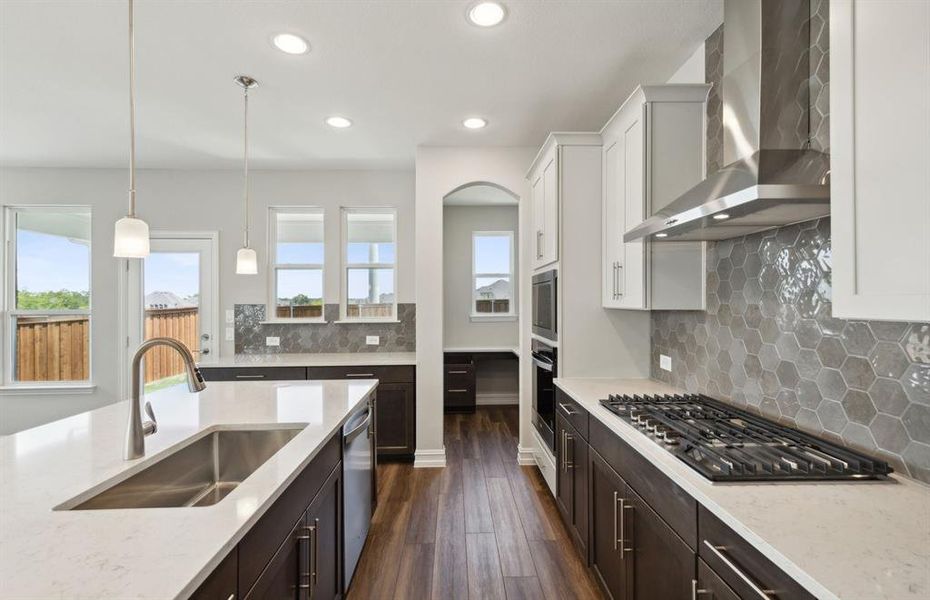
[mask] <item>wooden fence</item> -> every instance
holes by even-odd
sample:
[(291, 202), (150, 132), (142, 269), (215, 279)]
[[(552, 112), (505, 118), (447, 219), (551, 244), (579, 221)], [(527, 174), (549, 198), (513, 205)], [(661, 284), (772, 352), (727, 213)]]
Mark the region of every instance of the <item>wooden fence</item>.
[(17, 381), (80, 381), (89, 379), (89, 319), (85, 316), (68, 316), (64, 317), (17, 317), (15, 368)]
[[(146, 310), (144, 325), (144, 340), (156, 337), (168, 337), (181, 341), (194, 353), (195, 359), (199, 359), (200, 340), (199, 315), (198, 307), (168, 309), (152, 309)], [(176, 352), (166, 347), (157, 347), (146, 353), (144, 361), (144, 382), (148, 383), (183, 373), (184, 369), (183, 361)]]
[[(17, 318), (15, 369), (17, 381), (80, 381), (89, 379), (89, 319), (83, 316)], [(184, 343), (198, 358), (200, 345), (199, 312), (197, 307), (169, 309), (151, 309), (146, 311), (144, 323), (144, 338), (159, 337), (171, 337)], [(144, 362), (144, 382), (148, 383), (183, 373), (183, 362), (175, 352), (167, 348), (159, 347), (151, 350), (146, 354)]]

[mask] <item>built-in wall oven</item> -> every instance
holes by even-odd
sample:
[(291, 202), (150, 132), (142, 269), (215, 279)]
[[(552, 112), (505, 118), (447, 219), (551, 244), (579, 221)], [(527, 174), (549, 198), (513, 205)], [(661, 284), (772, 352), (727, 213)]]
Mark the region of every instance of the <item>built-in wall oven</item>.
[(542, 439), (554, 453), (555, 403), (555, 397), (553, 380), (557, 375), (557, 348), (549, 345), (540, 340), (532, 339), (533, 380), (533, 413), (532, 418), (533, 424)]
[(556, 270), (551, 270), (533, 276), (532, 283), (533, 292), (532, 297), (532, 330), (535, 335), (557, 342), (557, 284), (558, 278)]

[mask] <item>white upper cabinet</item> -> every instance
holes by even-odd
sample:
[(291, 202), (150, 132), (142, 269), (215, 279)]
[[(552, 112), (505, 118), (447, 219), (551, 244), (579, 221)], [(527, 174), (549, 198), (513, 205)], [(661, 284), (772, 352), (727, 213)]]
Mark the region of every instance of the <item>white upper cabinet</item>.
[(705, 306), (705, 244), (700, 242), (623, 242), (623, 234), (701, 181), (705, 175), (705, 106), (709, 85), (687, 85), (640, 86), (624, 103), (602, 130), (602, 189), (602, 305), (607, 308), (704, 310)]
[(532, 187), (532, 202), (534, 230), (534, 259), (533, 266), (537, 269), (558, 262), (559, 208), (559, 176), (558, 145), (547, 143), (531, 169), (529, 177)]
[(831, 218), (833, 258), (833, 315), (844, 318), (907, 321), (930, 321), (930, 153), (930, 2), (895, 0), (876, 2), (869, 0), (832, 0), (830, 6), (831, 82), (830, 104), (831, 126)]

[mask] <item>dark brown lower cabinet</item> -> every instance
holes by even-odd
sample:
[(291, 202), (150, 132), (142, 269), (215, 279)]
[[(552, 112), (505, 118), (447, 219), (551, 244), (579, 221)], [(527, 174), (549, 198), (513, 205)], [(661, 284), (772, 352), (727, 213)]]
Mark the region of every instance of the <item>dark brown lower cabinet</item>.
[(588, 444), (578, 431), (559, 412), (556, 416), (556, 428), (555, 432), (557, 469), (556, 503), (582, 556), (587, 556), (588, 536), (588, 494), (589, 472)]
[(193, 600), (236, 600), (238, 593), (237, 583), (238, 579), (238, 548), (234, 548), (213, 572), (190, 597)]
[(304, 516), (293, 525), (290, 532), (244, 598), (250, 600), (266, 599), (271, 600), (298, 600), (306, 597), (299, 585), (307, 583), (307, 566), (309, 551), (306, 547), (309, 537)]
[(383, 383), (378, 386), (376, 394), (376, 424), (378, 457), (412, 458), (416, 447), (416, 418), (415, 383)]
[(308, 596), (313, 600), (332, 600), (341, 597), (342, 559), (342, 548), (340, 527), (342, 522), (342, 470), (340, 465), (331, 475), (307, 510), (306, 517), (306, 525), (310, 535), (308, 542), (310, 553), (309, 585)]
[(600, 455), (592, 450), (590, 464), (590, 486), (591, 498), (589, 554), (591, 568), (602, 589), (611, 600), (623, 600), (628, 597), (627, 591), (631, 573), (631, 563), (626, 560), (626, 547), (622, 542), (625, 531), (621, 532), (621, 508), (620, 500), (629, 494), (629, 488)]
[(695, 573), (695, 554), (610, 466), (601, 456), (591, 450), (591, 480), (592, 500), (590, 553), (591, 567), (608, 595), (615, 600), (652, 600), (658, 598), (673, 600), (691, 598), (691, 588)]
[(739, 596), (701, 559), (698, 559), (697, 572), (697, 578), (693, 584), (693, 591), (692, 595), (694, 600), (740, 600)]

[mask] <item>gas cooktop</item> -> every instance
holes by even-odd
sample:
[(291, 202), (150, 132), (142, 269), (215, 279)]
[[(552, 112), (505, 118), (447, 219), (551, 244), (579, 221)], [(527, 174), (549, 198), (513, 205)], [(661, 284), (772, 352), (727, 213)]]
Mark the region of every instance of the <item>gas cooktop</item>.
[(887, 463), (701, 395), (628, 396), (612, 395), (600, 403), (604, 406), (654, 439), (695, 470), (712, 481), (773, 481), (882, 479), (893, 470)]

